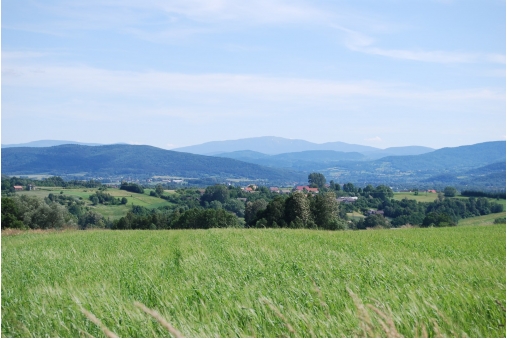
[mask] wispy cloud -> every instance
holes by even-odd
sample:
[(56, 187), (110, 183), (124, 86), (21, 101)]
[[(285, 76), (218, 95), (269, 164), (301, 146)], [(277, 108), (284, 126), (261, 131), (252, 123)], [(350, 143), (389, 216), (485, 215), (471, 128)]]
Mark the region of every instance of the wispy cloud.
[(168, 39), (184, 37), (223, 30), (227, 27), (234, 28), (260, 25), (318, 23), (330, 17), (330, 13), (306, 1), (267, 0), (249, 1), (221, 0), (175, 0), (171, 1), (153, 0), (138, 1), (126, 0), (116, 0), (104, 1), (91, 0), (84, 2), (59, 2), (55, 5), (39, 4), (39, 10), (54, 18), (43, 22), (12, 22), (4, 19), (3, 28), (63, 36), (74, 30), (96, 30), (109, 29), (132, 34), (139, 38), (154, 42), (160, 42)]
[(387, 49), (374, 46), (375, 39), (361, 32), (350, 29), (336, 24), (330, 26), (345, 33), (344, 43), (347, 48), (353, 51), (374, 55), (378, 55), (395, 59), (437, 63), (489, 63), (506, 64), (506, 56), (498, 53), (482, 53), (468, 52), (438, 51), (399, 49)]
[(71, 67), (49, 66), (37, 64), (23, 65), (4, 63), (3, 70), (3, 86), (12, 87), (72, 90), (88, 93), (107, 93), (147, 98), (152, 98), (174, 93), (202, 93), (211, 95), (218, 94), (229, 96), (236, 95), (273, 101), (326, 99), (335, 101), (353, 97), (374, 98), (399, 98), (415, 100), (433, 100), (450, 102), (461, 100), (505, 100), (504, 88), (477, 88), (454, 90), (437, 90), (426, 88), (418, 88), (406, 83), (396, 83), (367, 81), (332, 81), (303, 78), (274, 77), (246, 74), (214, 73), (196, 74), (174, 73), (154, 71), (141, 72), (115, 71), (90, 67)]

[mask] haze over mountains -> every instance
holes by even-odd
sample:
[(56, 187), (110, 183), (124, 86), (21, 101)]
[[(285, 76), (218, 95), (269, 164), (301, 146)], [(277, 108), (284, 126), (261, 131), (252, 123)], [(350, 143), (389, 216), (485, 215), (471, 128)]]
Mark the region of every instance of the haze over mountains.
[(73, 144), (91, 146), (98, 146), (103, 144), (95, 143), (83, 143), (74, 141), (56, 140), (37, 140), (39, 141), (34, 141), (25, 143), (13, 144), (2, 144), (0, 148), (22, 147), (48, 147), (61, 145), (66, 144)]
[(393, 147), (385, 149), (381, 149), (373, 147), (342, 142), (329, 142), (320, 144), (298, 139), (289, 139), (278, 137), (267, 136), (263, 137), (247, 138), (235, 140), (214, 141), (201, 144), (173, 149), (175, 151), (186, 152), (205, 155), (214, 155), (247, 150), (272, 155), (295, 152), (323, 150), (345, 152), (358, 152), (373, 158), (377, 158), (390, 155), (417, 155), (433, 151), (434, 149), (427, 147), (419, 146)]

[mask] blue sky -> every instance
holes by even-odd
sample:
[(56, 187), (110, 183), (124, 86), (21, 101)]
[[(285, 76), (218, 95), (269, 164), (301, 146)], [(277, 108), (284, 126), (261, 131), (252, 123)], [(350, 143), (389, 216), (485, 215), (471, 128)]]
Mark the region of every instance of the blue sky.
[(104, 143), (124, 142), (151, 145), (168, 149), (212, 141), (261, 136), (275, 136), (319, 142), (341, 141), (384, 148), (395, 146), (419, 145), (437, 148), (506, 139), (506, 6), (503, 0), (279, 1), (182, 0), (30, 1), (3, 0), (2, 6), (2, 143), (7, 144), (49, 139)]

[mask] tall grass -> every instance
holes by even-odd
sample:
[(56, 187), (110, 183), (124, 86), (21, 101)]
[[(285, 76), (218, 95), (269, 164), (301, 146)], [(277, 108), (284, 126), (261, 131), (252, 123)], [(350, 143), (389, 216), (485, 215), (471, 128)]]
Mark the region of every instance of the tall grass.
[[(2, 336), (29, 337), (46, 337), (107, 336), (105, 329), (120, 337), (174, 337), (162, 320), (183, 336), (216, 337), (273, 337), (454, 336), (493, 337), (505, 336), (506, 270), (506, 234), (504, 225), (493, 226), (337, 232), (273, 229), (226, 229), (170, 231), (82, 231), (42, 234), (19, 234), (2, 238)], [(91, 313), (100, 323), (90, 320)]]

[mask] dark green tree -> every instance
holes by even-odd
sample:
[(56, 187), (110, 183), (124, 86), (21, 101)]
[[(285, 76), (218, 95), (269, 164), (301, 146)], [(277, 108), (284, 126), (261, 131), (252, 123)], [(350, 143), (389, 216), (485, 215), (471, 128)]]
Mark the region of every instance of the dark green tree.
[(164, 193), (164, 189), (162, 185), (160, 184), (158, 184), (155, 188), (155, 193), (159, 196), (160, 196)]
[(310, 186), (315, 187), (322, 188), (324, 187), (326, 183), (326, 179), (324, 175), (320, 173), (312, 173), (308, 175), (308, 181)]
[(262, 199), (259, 199), (253, 202), (248, 202), (246, 203), (245, 212), (245, 221), (247, 224), (251, 224), (251, 222), (255, 221), (256, 218), (258, 213), (265, 210), (268, 204), (266, 200)]
[(303, 223), (304, 227), (311, 218), (312, 217), (310, 208), (310, 204), (309, 200), (305, 194), (299, 192), (295, 192), (285, 201), (285, 220), (287, 224), (289, 224), (299, 218), (298, 224), (300, 221)]
[(343, 185), (343, 189), (345, 192), (352, 193), (356, 193), (357, 189), (355, 187), (352, 183), (347, 183)]
[(390, 187), (384, 185), (380, 185), (376, 187), (370, 194), (373, 198), (377, 198), (382, 200), (386, 200), (393, 197), (393, 192)]
[(217, 200), (221, 203), (225, 203), (229, 198), (229, 192), (228, 188), (224, 185), (214, 185), (212, 186), (208, 186), (205, 191), (204, 193), (201, 197), (201, 203), (204, 207), (205, 202), (211, 203), (213, 200)]
[(323, 194), (319, 194), (311, 198), (310, 203), (310, 208), (314, 222), (316, 223), (318, 227), (324, 228), (328, 228), (331, 223), (338, 219), (338, 203), (335, 194), (332, 192), (328, 192)]
[(453, 197), (457, 194), (457, 190), (454, 187), (450, 186), (446, 186), (444, 190), (444, 196), (447, 197)]

